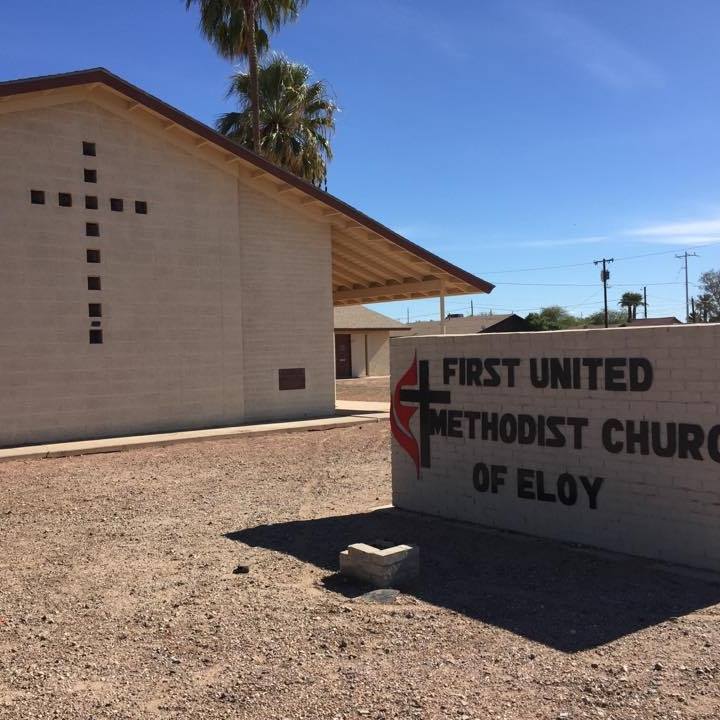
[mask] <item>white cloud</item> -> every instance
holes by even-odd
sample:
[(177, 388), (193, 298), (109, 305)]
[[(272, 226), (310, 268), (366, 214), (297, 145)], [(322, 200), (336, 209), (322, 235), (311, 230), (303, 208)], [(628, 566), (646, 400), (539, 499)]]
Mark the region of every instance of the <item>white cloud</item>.
[(638, 87), (658, 87), (664, 84), (663, 75), (657, 67), (604, 30), (582, 18), (548, 4), (522, 2), (517, 5), (520, 12), (525, 15), (535, 28), (543, 33), (552, 43), (553, 50), (575, 65), (580, 67), (589, 75), (604, 85), (617, 89), (628, 89)]
[(587, 237), (560, 239), (539, 240), (527, 241), (512, 244), (512, 247), (557, 247), (581, 245), (587, 245), (600, 243), (608, 240), (608, 236), (591, 236)]
[(633, 238), (642, 243), (674, 246), (678, 247), (699, 246), (714, 244), (720, 244), (720, 217), (712, 218), (698, 219), (652, 224), (629, 229), (622, 233), (623, 237)]
[(638, 241), (649, 244), (655, 244), (682, 247), (699, 246), (703, 245), (720, 244), (720, 234), (715, 235), (701, 235), (695, 236), (691, 235), (685, 236), (681, 235), (663, 236), (641, 236)]
[(661, 237), (676, 238), (681, 236), (706, 235), (716, 235), (720, 234), (720, 218), (715, 219), (695, 220), (645, 226), (627, 231), (625, 234), (630, 236), (645, 237)]

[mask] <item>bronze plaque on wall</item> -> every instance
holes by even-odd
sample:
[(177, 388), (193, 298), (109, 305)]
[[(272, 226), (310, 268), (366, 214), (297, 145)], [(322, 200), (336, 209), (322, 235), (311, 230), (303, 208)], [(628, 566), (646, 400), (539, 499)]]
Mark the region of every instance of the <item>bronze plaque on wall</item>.
[(305, 372), (305, 368), (292, 368), (290, 369), (279, 369), (279, 390), (297, 390), (306, 388)]

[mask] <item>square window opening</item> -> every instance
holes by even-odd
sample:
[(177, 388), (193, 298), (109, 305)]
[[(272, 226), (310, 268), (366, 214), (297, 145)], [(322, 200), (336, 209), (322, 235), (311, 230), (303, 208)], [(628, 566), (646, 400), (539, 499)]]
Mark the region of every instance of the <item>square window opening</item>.
[(60, 207), (72, 207), (72, 194), (68, 193), (60, 192), (58, 195), (58, 203)]
[(87, 281), (88, 286), (88, 290), (97, 291), (101, 290), (101, 278), (98, 276), (88, 276)]
[(89, 311), (89, 318), (98, 318), (102, 317), (102, 307), (101, 303), (91, 303), (88, 305)]
[(89, 329), (89, 340), (90, 344), (103, 344), (103, 331), (100, 329)]
[(30, 190), (31, 200), (31, 204), (45, 204), (45, 192), (41, 190)]
[(101, 263), (101, 255), (100, 250), (96, 249), (86, 249), (86, 258), (88, 263)]
[(90, 237), (100, 237), (100, 230), (99, 223), (89, 222), (86, 225), (86, 235)]
[(90, 209), (97, 210), (99, 205), (98, 204), (98, 200), (97, 196), (93, 196), (85, 195), (85, 205), (86, 209)]
[(90, 169), (84, 168), (84, 181), (88, 183), (97, 183), (97, 169)]
[(82, 146), (83, 151), (83, 155), (88, 156), (92, 156), (92, 157), (96, 156), (96, 143), (92, 142), (83, 141)]
[(138, 214), (148, 214), (148, 205), (146, 201), (135, 201), (135, 212)]
[(112, 211), (119, 212), (123, 212), (124, 208), (124, 203), (123, 199), (117, 198), (110, 198), (110, 207)]

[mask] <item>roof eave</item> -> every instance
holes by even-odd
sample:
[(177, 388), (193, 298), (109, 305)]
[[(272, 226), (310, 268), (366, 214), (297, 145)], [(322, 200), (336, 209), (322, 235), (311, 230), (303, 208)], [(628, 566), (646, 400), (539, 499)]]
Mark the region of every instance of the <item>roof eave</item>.
[(264, 158), (237, 144), (211, 128), (105, 69), (99, 67), (91, 69), (25, 79), (0, 82), (0, 98), (29, 93), (100, 83), (151, 109), (262, 170), (325, 204), (378, 235), (464, 282), (469, 288), (465, 294), (493, 292), (494, 285), (441, 258), (388, 228), (347, 203), (275, 165)]

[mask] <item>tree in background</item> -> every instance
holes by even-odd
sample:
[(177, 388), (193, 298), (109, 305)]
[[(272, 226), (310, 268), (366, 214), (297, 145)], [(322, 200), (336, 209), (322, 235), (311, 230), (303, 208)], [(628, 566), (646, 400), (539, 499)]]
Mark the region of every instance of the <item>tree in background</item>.
[(242, 59), (247, 60), (249, 80), (248, 93), (252, 132), (251, 137), (252, 143), (251, 147), (257, 154), (261, 152), (258, 64), (258, 57), (269, 48), (269, 34), (276, 31), (285, 23), (296, 19), (300, 10), (307, 5), (307, 0), (185, 0), (187, 10), (196, 3), (200, 9), (200, 28), (203, 35), (210, 41), (221, 56), (233, 61)]
[(550, 306), (541, 309), (540, 313), (530, 313), (526, 318), (532, 330), (555, 330), (568, 329), (577, 326), (579, 321), (566, 310), (559, 306)]
[[(604, 328), (605, 318), (604, 311), (601, 310), (588, 316), (585, 320), (585, 324), (592, 326), (603, 326)], [(626, 321), (626, 315), (623, 311), (613, 310), (608, 310), (608, 323), (610, 326), (614, 325), (618, 325)]]
[(701, 292), (695, 301), (696, 313), (696, 318), (705, 322), (720, 322), (720, 271), (715, 270), (711, 270), (701, 274), (699, 281)]
[(693, 315), (691, 312), (691, 322), (709, 322), (712, 315), (713, 306), (712, 297), (708, 294), (705, 293), (698, 296), (695, 300), (695, 311)]
[[(337, 108), (324, 81), (310, 81), (311, 71), (306, 65), (293, 62), (277, 54), (260, 66), (258, 74), (260, 130), (260, 153), (272, 162), (318, 186), (326, 185), (328, 163), (332, 158), (330, 139), (335, 127), (334, 116)], [(239, 112), (230, 112), (221, 116), (216, 123), (217, 130), (244, 146), (252, 146), (254, 134), (251, 91), (252, 81), (248, 72), (236, 71), (231, 80), (227, 96), (237, 98), (240, 108)]]
[(637, 307), (643, 305), (643, 294), (636, 292), (628, 291), (623, 294), (618, 304), (622, 307), (627, 308), (627, 322), (631, 322), (632, 320), (636, 319)]

